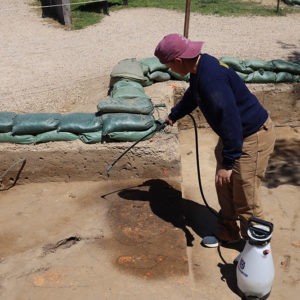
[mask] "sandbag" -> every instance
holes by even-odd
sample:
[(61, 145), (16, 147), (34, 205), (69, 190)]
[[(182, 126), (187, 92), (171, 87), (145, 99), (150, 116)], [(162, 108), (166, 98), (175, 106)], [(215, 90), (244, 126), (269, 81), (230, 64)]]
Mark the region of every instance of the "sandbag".
[(100, 131), (84, 133), (80, 134), (80, 140), (83, 142), (87, 144), (91, 144), (98, 143), (102, 141), (102, 132), (100, 129)]
[(252, 68), (245, 66), (244, 62), (241, 60), (240, 59), (228, 56), (225, 56), (220, 59), (220, 60), (225, 63), (229, 66), (236, 71), (243, 73), (251, 74), (254, 70)]
[(115, 89), (115, 91), (119, 89), (120, 88), (130, 86), (135, 88), (143, 92), (144, 92), (144, 88), (143, 87), (140, 83), (125, 79), (124, 80), (118, 81), (118, 82), (114, 84), (113, 88), (113, 92)]
[(142, 64), (141, 65), (143, 72), (144, 75), (148, 74), (150, 70), (148, 65)]
[(12, 135), (12, 132), (8, 132), (10, 133), (0, 133), (0, 142), (7, 143), (24, 144), (30, 144), (35, 143), (35, 136), (31, 135)]
[[(136, 141), (141, 139), (144, 140), (150, 139), (154, 134), (156, 132), (151, 132), (154, 131), (156, 129), (156, 125), (155, 123), (152, 127), (147, 130), (143, 131), (137, 131), (127, 132), (129, 131), (121, 132), (113, 132), (108, 134), (108, 141), (124, 141), (122, 142), (131, 141)], [(141, 138), (146, 137), (143, 139)]]
[(145, 79), (142, 67), (140, 63), (134, 58), (129, 58), (131, 59), (126, 59), (122, 60), (116, 65), (114, 66), (110, 75), (110, 86), (112, 86), (118, 81), (122, 79), (127, 79), (138, 82), (142, 84), (145, 82)]
[(106, 135), (112, 132), (135, 131), (143, 131), (148, 129), (154, 125), (155, 121), (152, 115), (133, 114), (123, 113), (110, 113), (102, 115), (103, 125), (103, 135)]
[(297, 75), (300, 75), (300, 65), (296, 63), (291, 62), (282, 60), (272, 60), (272, 62), (275, 68), (276, 72), (286, 72)]
[(241, 72), (236, 71), (236, 72), (243, 81), (246, 81), (249, 74), (239, 73)]
[(152, 113), (154, 108), (153, 104), (151, 100), (147, 98), (134, 98), (130, 99), (118, 98), (106, 98), (99, 102), (97, 106), (98, 111), (104, 113), (125, 113), (146, 114), (150, 114)]
[(73, 141), (79, 138), (77, 135), (69, 132), (59, 132), (56, 130), (52, 131), (51, 131), (39, 134), (36, 137), (35, 143), (42, 143), (58, 141)]
[(246, 79), (246, 82), (253, 83), (266, 83), (275, 82), (276, 78), (276, 74), (275, 72), (259, 70), (260, 71), (256, 71), (248, 75)]
[(294, 75), (286, 72), (280, 72), (276, 74), (276, 83), (287, 82), (295, 82), (295, 80)]
[(160, 63), (159, 59), (158, 58), (154, 56), (154, 57), (145, 58), (139, 61), (142, 65), (144, 65), (148, 66), (150, 74), (151, 73), (157, 71), (165, 71), (169, 68), (165, 65)]
[(126, 99), (135, 98), (146, 98), (150, 99), (145, 93), (142, 85), (136, 82), (123, 80), (115, 83), (111, 92), (111, 96), (114, 98), (122, 98)]
[(62, 114), (61, 120), (58, 131), (61, 132), (65, 132), (78, 133), (93, 132), (101, 130), (102, 126), (102, 120), (100, 116), (99, 116), (95, 113), (71, 113), (63, 115)]
[(12, 130), (13, 135), (30, 134), (34, 135), (40, 133), (57, 129), (60, 121), (61, 115), (57, 113), (30, 113), (26, 114), (18, 114), (15, 118)]
[(0, 133), (6, 133), (11, 131), (13, 126), (14, 118), (15, 118), (17, 114), (13, 112), (0, 112)]
[(182, 81), (184, 81), (188, 82), (190, 78), (190, 73), (189, 73), (184, 76), (181, 75), (173, 71), (170, 68), (166, 71), (170, 74), (171, 78)]
[(149, 74), (148, 76), (151, 81), (158, 82), (162, 82), (167, 81), (171, 79), (171, 75), (169, 73), (160, 71), (156, 71), (154, 72)]
[(266, 71), (274, 71), (275, 67), (271, 61), (266, 62), (266, 61), (261, 60), (257, 59), (246, 59), (245, 61), (244, 59), (244, 64), (246, 67), (250, 67), (251, 69), (256, 70), (262, 69)]
[(144, 82), (143, 86), (146, 87), (151, 85), (154, 84), (154, 81), (150, 80), (146, 75), (147, 80)]

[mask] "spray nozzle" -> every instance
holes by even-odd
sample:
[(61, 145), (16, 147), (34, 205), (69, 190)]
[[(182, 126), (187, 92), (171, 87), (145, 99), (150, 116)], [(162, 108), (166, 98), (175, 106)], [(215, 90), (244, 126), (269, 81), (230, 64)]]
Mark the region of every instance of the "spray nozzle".
[(113, 166), (114, 165), (110, 165), (107, 169), (106, 171), (107, 173), (107, 177), (111, 176), (110, 175), (110, 171)]
[(157, 132), (164, 129), (165, 127), (169, 125), (169, 123), (167, 122), (165, 122), (160, 125), (155, 128), (157, 129), (155, 129), (137, 141), (131, 146), (120, 155), (107, 169), (107, 175), (109, 178), (110, 172), (110, 171), (115, 164), (130, 150), (137, 144), (151, 134), (154, 134), (152, 133)]
[(157, 127), (155, 131), (157, 131), (157, 132), (164, 129), (165, 127), (169, 125), (169, 123), (167, 122), (162, 123), (161, 125), (157, 126)]

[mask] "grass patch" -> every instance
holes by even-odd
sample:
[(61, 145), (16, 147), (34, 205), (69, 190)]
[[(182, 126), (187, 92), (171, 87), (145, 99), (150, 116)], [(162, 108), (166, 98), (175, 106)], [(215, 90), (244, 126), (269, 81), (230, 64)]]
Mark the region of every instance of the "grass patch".
[[(252, 1), (247, 2), (235, 0), (191, 0), (191, 12), (208, 15), (231, 16), (269, 16), (284, 15), (299, 12), (299, 8), (287, 7), (282, 8), (283, 4), (281, 4), (279, 12), (277, 14), (277, 1), (274, 1), (274, 6), (263, 6)], [(71, 6), (72, 25), (71, 29), (76, 30), (81, 29), (94, 24), (99, 23), (104, 16), (103, 9), (103, 3), (99, 2), (98, 3), (76, 4), (77, 2), (91, 1), (93, 0), (70, 0)], [(146, 7), (144, 8), (151, 7), (167, 9), (185, 12), (186, 1), (182, 0), (128, 0), (128, 8)], [(111, 11), (119, 10), (124, 8), (122, 0), (114, 0), (112, 1), (108, 1), (109, 9)], [(36, 5), (41, 5), (41, 0), (35, 0), (32, 2)]]
[(103, 3), (99, 2), (98, 3), (78, 4), (75, 5), (76, 2), (83, 2), (85, 1), (77, 0), (70, 0), (70, 4), (71, 3), (75, 4), (71, 6), (72, 26), (70, 27), (75, 30), (81, 29), (86, 27), (100, 22), (104, 15), (103, 14)]
[[(247, 2), (235, 0), (191, 0), (191, 12), (209, 15), (230, 16), (277, 16), (277, 2), (274, 1), (274, 6), (263, 6), (252, 1)], [(182, 0), (129, 0), (129, 4), (128, 7), (155, 7), (167, 9), (171, 9), (179, 11), (185, 11), (186, 1)], [(296, 8), (280, 8), (279, 15), (284, 15), (288, 13), (296, 12)], [(122, 0), (114, 1), (120, 5), (122, 2)]]

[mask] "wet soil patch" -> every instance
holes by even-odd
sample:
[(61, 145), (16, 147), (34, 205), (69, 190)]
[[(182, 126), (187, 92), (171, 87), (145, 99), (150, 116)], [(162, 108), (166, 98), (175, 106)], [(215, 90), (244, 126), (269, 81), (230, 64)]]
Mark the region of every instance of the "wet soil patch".
[(178, 196), (182, 194), (164, 181), (158, 180), (160, 183), (160, 195), (156, 195), (155, 204), (148, 198), (154, 195), (149, 191), (147, 185), (151, 185), (152, 180), (143, 184), (133, 189), (126, 189), (118, 193), (119, 198), (114, 200), (108, 213), (109, 224), (113, 233), (114, 242), (110, 244), (117, 257), (114, 263), (120, 270), (145, 279), (155, 279), (179, 275), (187, 275), (188, 271), (186, 248), (186, 240), (184, 232), (180, 227), (182, 222), (182, 213), (180, 213), (180, 202)]

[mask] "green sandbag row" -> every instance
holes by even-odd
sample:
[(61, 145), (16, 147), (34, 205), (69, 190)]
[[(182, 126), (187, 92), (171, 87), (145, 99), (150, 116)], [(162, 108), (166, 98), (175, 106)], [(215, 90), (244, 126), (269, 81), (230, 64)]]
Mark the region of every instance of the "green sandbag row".
[(280, 60), (279, 59), (275, 60), (267, 61), (267, 62), (260, 60), (256, 59), (252, 59), (242, 60), (234, 57), (224, 56), (220, 60), (235, 70), (239, 72), (248, 74), (252, 73), (256, 70), (273, 71), (277, 73), (280, 72), (286, 72), (297, 75), (300, 75), (300, 64), (288, 61)]
[(241, 78), (244, 81), (248, 83), (280, 83), (287, 82), (291, 83), (300, 81), (300, 75), (295, 75), (285, 72), (281, 72), (277, 73), (269, 71), (259, 70), (257, 71), (252, 72), (254, 73), (246, 74), (238, 72), (237, 73)]
[(18, 114), (11, 112), (0, 112), (0, 133), (12, 132), (13, 135), (38, 135), (36, 134), (52, 131), (65, 132), (69, 132), (77, 134), (81, 133), (99, 131), (102, 127), (102, 120), (96, 113), (72, 113), (68, 114), (50, 113), (38, 113)]
[(237, 58), (226, 56), (228, 57), (222, 57), (221, 61), (229, 66), (235, 70), (243, 81), (250, 83), (263, 83), (298, 82), (300, 81), (300, 64), (282, 60), (274, 60), (265, 62), (265, 61), (254, 59), (241, 60)]
[[(95, 113), (72, 113), (68, 114), (48, 113), (40, 113), (18, 114), (11, 112), (0, 112), (0, 142), (4, 142), (20, 144), (25, 144), (40, 143), (54, 141), (71, 141), (79, 139), (86, 143), (98, 142), (101, 141), (102, 131), (102, 120), (100, 116)], [(85, 137), (93, 134), (96, 136), (93, 138), (87, 138)], [(98, 137), (101, 132), (100, 138)]]
[[(132, 141), (140, 138), (147, 134), (149, 129), (156, 125), (154, 118), (151, 114), (142, 115), (144, 114), (124, 113), (106, 113), (96, 118), (101, 122), (101, 129), (95, 130), (95, 123), (91, 124), (94, 126), (89, 126), (89, 129), (94, 131), (87, 132), (81, 131), (86, 128), (79, 123), (74, 125), (71, 129), (77, 133), (65, 131), (51, 130), (41, 133), (36, 129), (40, 133), (27, 133), (28, 128), (34, 128), (27, 120), (33, 120), (31, 114), (29, 119), (25, 119), (25, 115), (21, 115), (27, 123), (23, 130), (25, 133), (18, 133), (10, 132), (0, 133), (0, 142), (14, 143), (19, 144), (26, 144), (41, 143), (53, 141), (72, 141), (78, 139), (85, 143), (97, 143), (102, 141), (102, 137), (110, 139), (108, 140)], [(65, 129), (69, 128), (69, 123), (65, 122), (72, 116), (68, 115), (66, 121), (62, 124)], [(36, 128), (39, 127), (35, 124)]]
[(0, 133), (0, 142), (6, 143), (25, 144), (34, 144), (51, 142), (62, 141), (73, 141), (79, 139), (83, 142), (88, 144), (93, 143), (101, 142), (102, 138), (102, 131), (94, 132), (83, 133), (79, 135), (73, 133), (67, 132), (59, 132), (55, 130), (35, 135), (22, 134), (24, 135), (13, 135), (12, 132), (4, 133)]

